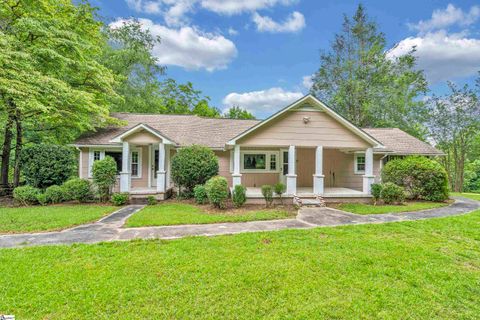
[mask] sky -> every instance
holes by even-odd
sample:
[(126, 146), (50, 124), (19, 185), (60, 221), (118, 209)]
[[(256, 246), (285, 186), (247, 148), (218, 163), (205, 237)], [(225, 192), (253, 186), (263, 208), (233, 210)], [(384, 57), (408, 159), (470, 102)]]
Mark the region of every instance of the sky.
[[(99, 15), (108, 23), (113, 24), (133, 18), (139, 19), (144, 28), (161, 38), (161, 43), (154, 48), (153, 52), (160, 64), (167, 67), (166, 77), (170, 77), (182, 83), (189, 81), (211, 99), (211, 104), (222, 110), (234, 105), (239, 105), (249, 110), (259, 119), (265, 118), (308, 92), (312, 76), (318, 68), (320, 52), (328, 50), (335, 34), (340, 31), (344, 13), (352, 17), (359, 2), (332, 0), (91, 0), (91, 4), (99, 8)], [(378, 23), (380, 30), (385, 33), (388, 44), (388, 54), (393, 57), (409, 51), (413, 45), (417, 48), (418, 67), (424, 70), (430, 85), (430, 94), (445, 94), (447, 80), (459, 84), (472, 83), (480, 69), (480, 3), (476, 1), (444, 1), (404, 0), (400, 1), (368, 0), (362, 2), (371, 18)]]

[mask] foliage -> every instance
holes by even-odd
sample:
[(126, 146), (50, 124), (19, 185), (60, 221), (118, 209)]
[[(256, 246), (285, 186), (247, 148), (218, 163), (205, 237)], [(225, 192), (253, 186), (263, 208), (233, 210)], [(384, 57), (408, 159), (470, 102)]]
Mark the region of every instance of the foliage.
[(270, 207), (273, 202), (273, 187), (270, 185), (262, 185), (261, 187), (261, 191), (266, 203), (266, 207)]
[(284, 194), (286, 191), (286, 185), (280, 182), (276, 184), (273, 187), (275, 194), (279, 196), (281, 202), (283, 205), (283, 201), (282, 194)]
[(362, 215), (379, 214), (394, 213), (407, 212), (412, 212), (443, 207), (449, 205), (444, 202), (430, 202), (420, 201), (418, 202), (408, 202), (404, 204), (400, 205), (375, 205), (360, 203), (343, 203), (338, 205), (337, 208), (341, 210), (353, 213)]
[(464, 180), (464, 191), (469, 192), (475, 191), (480, 192), (480, 159), (478, 159), (474, 161), (467, 164), (465, 169)]
[(380, 198), (382, 189), (382, 185), (380, 184), (375, 183), (371, 185), (371, 192), (374, 202), (374, 204), (376, 204)]
[(116, 206), (121, 206), (127, 204), (129, 198), (129, 194), (127, 193), (113, 193), (111, 197), (111, 202)]
[(255, 116), (247, 110), (243, 109), (239, 106), (232, 106), (225, 112), (224, 116), (225, 118), (234, 119), (243, 119), (247, 120), (251, 119), (255, 119)]
[(194, 197), (197, 204), (204, 204), (208, 202), (208, 198), (205, 186), (203, 185), (196, 185), (193, 190), (194, 194)]
[(320, 67), (313, 78), (313, 84), (311, 92), (330, 105), (333, 109), (359, 127), (398, 127), (416, 136), (422, 136), (424, 132), (422, 122), (425, 116), (425, 103), (420, 98), (427, 90), (427, 84), (422, 70), (416, 69), (416, 59), (412, 51), (400, 57), (390, 56), (386, 46), (387, 42), (383, 33), (378, 30), (378, 25), (367, 16), (365, 8), (360, 4), (352, 18), (345, 16), (341, 33), (336, 35), (330, 51), (322, 53), (320, 59)]
[(158, 202), (156, 198), (154, 198), (156, 197), (151, 195), (147, 197), (147, 203), (149, 206), (156, 205)]
[(246, 187), (242, 185), (238, 184), (240, 185), (236, 185), (233, 189), (232, 196), (232, 201), (235, 207), (238, 208), (244, 205), (247, 199), (246, 196)]
[(41, 192), (37, 194), (37, 201), (40, 205), (44, 206), (48, 204), (48, 199), (46, 194)]
[(221, 176), (216, 176), (211, 178), (206, 182), (205, 186), (208, 198), (210, 203), (215, 207), (222, 209), (226, 209), (226, 201), (228, 197), (229, 190), (228, 189), (228, 184), (226, 178)]
[(384, 202), (384, 203), (388, 204), (397, 203), (403, 203), (405, 200), (405, 193), (404, 188), (395, 184), (391, 182), (386, 182), (388, 183), (383, 184), (381, 192), (381, 197)]
[(218, 174), (218, 159), (212, 150), (206, 147), (197, 145), (182, 148), (176, 153), (172, 159), (171, 168), (171, 176), (173, 181), (178, 185), (179, 189), (185, 188), (187, 192), (192, 193), (195, 186), (205, 184), (206, 181), (212, 177)]
[(46, 188), (52, 185), (60, 185), (70, 178), (74, 173), (76, 166), (76, 158), (74, 152), (70, 147), (55, 145), (38, 144), (30, 146), (24, 149), (22, 153), (22, 172), (27, 184), (40, 188)]
[(421, 156), (412, 156), (402, 159), (397, 159), (389, 161), (382, 170), (382, 182), (391, 182), (404, 187), (409, 199), (422, 199), (430, 201), (443, 201), (448, 199), (448, 183), (447, 174), (444, 168), (437, 162)]
[(101, 201), (107, 201), (110, 197), (111, 192), (116, 182), (117, 172), (117, 168), (115, 160), (111, 157), (107, 156), (104, 159), (95, 161), (93, 164), (92, 171), (93, 182), (97, 187), (99, 195)]
[(37, 202), (37, 196), (41, 193), (40, 189), (34, 187), (29, 185), (24, 186), (16, 187), (13, 192), (13, 196), (14, 200), (25, 206), (28, 205), (36, 204)]
[(55, 204), (57, 203), (61, 203), (63, 201), (67, 198), (64, 188), (61, 186), (56, 185), (52, 185), (45, 190), (45, 194), (47, 198), (47, 202)]
[(93, 198), (92, 185), (90, 181), (86, 179), (75, 178), (65, 182), (62, 187), (64, 191), (65, 195), (65, 200), (69, 201), (74, 200), (78, 201), (82, 203), (89, 201)]

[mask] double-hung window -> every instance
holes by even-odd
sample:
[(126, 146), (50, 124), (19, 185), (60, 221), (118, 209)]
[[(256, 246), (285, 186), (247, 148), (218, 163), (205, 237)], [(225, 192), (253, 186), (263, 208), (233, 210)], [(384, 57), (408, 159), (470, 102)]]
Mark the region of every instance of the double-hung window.
[(138, 177), (139, 175), (139, 155), (138, 151), (132, 151), (131, 156), (131, 173), (133, 177)]
[(363, 153), (355, 153), (354, 170), (355, 174), (364, 174), (365, 172), (365, 168), (366, 164), (365, 159), (365, 154)]

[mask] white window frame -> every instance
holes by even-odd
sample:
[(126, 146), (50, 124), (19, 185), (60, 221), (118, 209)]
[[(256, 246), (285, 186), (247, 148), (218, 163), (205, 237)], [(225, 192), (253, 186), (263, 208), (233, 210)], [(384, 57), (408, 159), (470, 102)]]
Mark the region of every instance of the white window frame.
[[(280, 172), (279, 167), (280, 152), (278, 151), (266, 150), (246, 150), (240, 152), (241, 158), (241, 169), (240, 173), (276, 173)], [(265, 169), (245, 169), (244, 166), (244, 160), (245, 155), (255, 155), (258, 154), (264, 154), (265, 156), (266, 163), (265, 164)], [(270, 167), (270, 163), (271, 157), (270, 157), (273, 153), (276, 157), (276, 169), (271, 171)]]
[(132, 149), (130, 152), (130, 169), (132, 172), (132, 162), (133, 156), (131, 155), (135, 152), (138, 153), (138, 174), (135, 176), (132, 175), (131, 177), (135, 179), (141, 179), (142, 177), (142, 148), (132, 148)]
[(358, 157), (362, 157), (365, 158), (365, 162), (364, 163), (366, 167), (366, 156), (365, 152), (356, 152), (354, 155), (354, 173), (357, 174), (365, 174), (365, 170), (358, 170)]
[[(90, 148), (89, 151), (88, 177), (88, 178), (92, 178), (92, 171), (94, 159), (94, 153), (96, 152), (100, 152), (100, 160), (103, 160), (105, 157), (105, 152), (107, 151), (111, 152), (112, 151), (118, 152), (119, 150), (121, 153), (121, 148), (110, 148), (104, 149), (94, 148)], [(130, 153), (130, 157), (129, 162), (131, 166), (132, 152), (137, 152), (138, 154), (138, 175), (134, 176), (130, 177), (136, 179), (141, 179), (142, 177), (142, 148), (137, 147), (131, 148)]]

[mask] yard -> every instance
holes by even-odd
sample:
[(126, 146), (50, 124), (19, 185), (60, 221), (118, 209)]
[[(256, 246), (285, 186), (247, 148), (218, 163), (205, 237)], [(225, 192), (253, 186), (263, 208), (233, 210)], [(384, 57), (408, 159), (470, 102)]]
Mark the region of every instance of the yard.
[(467, 198), (475, 200), (480, 201), (480, 193), (451, 193), (452, 196), (458, 196)]
[(94, 315), (96, 319), (124, 318), (128, 319), (175, 318), (211, 319), (216, 318), (252, 319), (257, 318), (333, 318), (342, 319), (377, 318), (400, 319), (413, 318), (476, 319), (480, 313), (480, 227), (480, 211), (468, 215), (438, 219), (377, 225), (363, 225), (343, 227), (246, 234), (231, 236), (187, 238), (169, 241), (138, 241), (107, 243), (92, 245), (58, 246), (0, 250), (0, 287), (4, 288), (0, 301), (0, 313), (14, 314), (20, 319), (69, 319), (88, 318)]
[(108, 214), (118, 209), (118, 207), (97, 205), (52, 205), (49, 206), (13, 207), (0, 207), (0, 233), (12, 233), (33, 232), (50, 231), (57, 230), (95, 221)]
[(240, 209), (233, 209), (224, 211), (211, 209), (210, 206), (200, 206), (188, 203), (183, 203), (174, 201), (152, 206), (148, 206), (131, 216), (127, 221), (125, 225), (127, 227), (158, 226), (189, 224), (202, 224), (226, 222), (242, 222), (260, 220), (268, 220), (290, 218), (295, 217), (296, 211), (287, 208), (265, 209), (260, 206), (250, 207), (246, 206)]
[(403, 212), (418, 211), (436, 208), (446, 206), (450, 203), (440, 202), (412, 201), (409, 201), (404, 204), (398, 205), (389, 205), (377, 204), (377, 205), (358, 203), (346, 203), (335, 205), (334, 207), (340, 210), (362, 215), (373, 214), (398, 213)]

